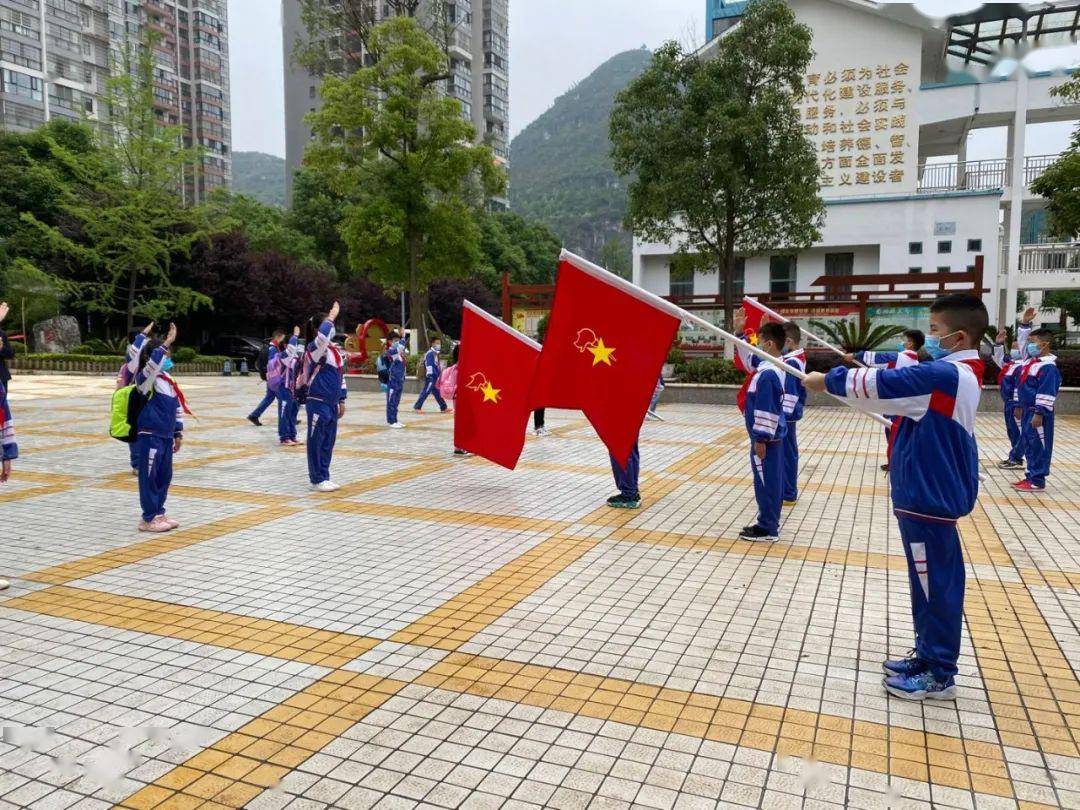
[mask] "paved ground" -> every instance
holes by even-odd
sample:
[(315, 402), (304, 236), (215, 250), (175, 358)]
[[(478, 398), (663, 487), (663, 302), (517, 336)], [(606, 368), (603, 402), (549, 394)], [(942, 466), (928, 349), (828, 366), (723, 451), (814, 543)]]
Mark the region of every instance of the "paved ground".
[[(1023, 500), (1006, 489), (1013, 477), (993, 469), (975, 513), (961, 524), (969, 570), (960, 696), (955, 704), (920, 706), (885, 697), (879, 663), (912, 643), (903, 557), (879, 465), (883, 442), (877, 426), (842, 409), (813, 410), (801, 427), (804, 467), (803, 499), (786, 517), (783, 542), (767, 548), (733, 539), (754, 514), (742, 428), (735, 410), (674, 405), (642, 434), (645, 509), (630, 513), (601, 507), (613, 490), (604, 450), (577, 414), (551, 413), (552, 437), (529, 440), (520, 470), (511, 474), (478, 460), (451, 460), (449, 416), (411, 417), (406, 431), (385, 430), (378, 397), (351, 398), (333, 470), (342, 491), (323, 497), (307, 492), (303, 450), (278, 449), (272, 428), (254, 429), (242, 419), (259, 394), (256, 380), (192, 379), (185, 387), (198, 415), (178, 464), (169, 511), (184, 527), (161, 538), (136, 533), (137, 499), (122, 445), (104, 437), (109, 381), (21, 376), (11, 391), (22, 452), (17, 478), (0, 491), (0, 573), (14, 578), (0, 602), (0, 807), (369, 807), (630, 807), (1080, 807), (1080, 422), (1060, 420), (1055, 474), (1046, 495)], [(979, 416), (982, 458), (1003, 454), (999, 419)]]

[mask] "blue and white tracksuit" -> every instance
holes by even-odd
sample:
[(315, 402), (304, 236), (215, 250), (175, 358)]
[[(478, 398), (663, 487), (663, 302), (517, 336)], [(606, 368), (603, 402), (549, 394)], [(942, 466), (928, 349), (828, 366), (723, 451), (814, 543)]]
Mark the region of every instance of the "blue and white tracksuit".
[(956, 674), (961, 638), (965, 574), (957, 521), (972, 511), (978, 494), (978, 452), (973, 430), (979, 403), (983, 365), (976, 350), (956, 351), (944, 359), (897, 369), (835, 369), (826, 376), (827, 391), (868, 412), (897, 414), (890, 464), (891, 494), (908, 563), (917, 656), (940, 682), (946, 682)]
[[(134, 377), (134, 372), (131, 367), (133, 362), (132, 353), (134, 347), (133, 343), (127, 350), (125, 362), (121, 366), (118, 371), (116, 381), (116, 390), (127, 387), (132, 384)], [(132, 441), (127, 443), (129, 450), (129, 461), (131, 469), (137, 472), (138, 468), (138, 454), (136, 441)], [(134, 369), (137, 370), (138, 366), (138, 354), (134, 358)]]
[[(771, 535), (777, 536), (779, 532), (784, 482), (783, 440), (787, 432), (787, 425), (784, 413), (784, 401), (786, 374), (772, 363), (761, 362), (749, 383), (744, 414), (746, 427), (751, 440), (750, 459), (758, 511), (756, 525)], [(759, 459), (754, 448), (754, 443), (765, 443), (766, 451), (764, 459)]]
[[(269, 388), (269, 384), (267, 384), (263, 398), (254, 410), (250, 413), (249, 418), (259, 419), (269, 406), (277, 400), (277, 394)], [(268, 347), (267, 362), (267, 368), (279, 352), (277, 347), (271, 342)]]
[[(1062, 378), (1053, 354), (1033, 359), (1023, 366), (1014, 396), (1016, 401), (1022, 409), (1022, 442), (1027, 462), (1027, 480), (1035, 486), (1044, 487), (1051, 465), (1054, 439), (1055, 405)], [(1036, 428), (1032, 423), (1035, 415), (1042, 416), (1042, 425)]]
[(7, 391), (4, 384), (0, 381), (0, 422), (2, 426), (0, 430), (0, 461), (12, 461), (18, 458), (18, 446), (16, 440), (15, 427), (10, 407), (7, 398)]
[[(1016, 418), (1015, 412), (1017, 405), (1015, 398), (1016, 389), (1024, 362), (1020, 360), (1014, 360), (1006, 354), (1004, 345), (995, 344), (993, 351), (994, 360), (1001, 370), (998, 381), (1003, 410), (1003, 416), (1010, 445), (1009, 460), (1018, 464), (1024, 461), (1024, 445), (1022, 438), (1021, 421)], [(1017, 334), (1017, 343), (1022, 356), (1032, 330), (1031, 324), (1020, 324)]]
[(148, 523), (166, 513), (166, 501), (173, 474), (174, 441), (181, 436), (184, 428), (182, 407), (178, 389), (169, 376), (160, 369), (168, 351), (162, 346), (154, 350), (141, 371), (137, 370), (139, 356), (147, 338), (140, 333), (132, 344), (128, 357), (134, 357), (134, 383), (141, 394), (147, 398), (138, 418), (137, 433), (138, 478), (142, 520)]
[(425, 376), (424, 386), (414, 408), (416, 410), (421, 410), (428, 396), (433, 395), (441, 410), (446, 411), (448, 407), (437, 388), (437, 384), (441, 374), (441, 364), (438, 352), (433, 347), (427, 351), (424, 358)]
[[(282, 381), (276, 393), (278, 420), (278, 430), (279, 442), (296, 441), (299, 405), (293, 393), (293, 383), (297, 371), (296, 367), (299, 357), (298, 337), (292, 336), (285, 349), (285, 356), (281, 358), (280, 362), (282, 366)], [(274, 356), (280, 353), (275, 350)]]
[[(794, 502), (798, 500), (798, 485), (799, 453), (797, 431), (797, 422), (802, 418), (807, 397), (807, 392), (801, 380), (791, 374), (785, 374), (785, 386), (783, 406), (786, 423), (786, 432), (783, 439), (784, 476), (783, 483), (783, 501)], [(806, 356), (804, 350), (797, 348), (784, 356), (784, 363), (805, 374), (806, 366)]]
[(391, 362), (389, 373), (389, 379), (386, 404), (386, 418), (387, 424), (394, 424), (398, 422), (398, 410), (402, 396), (406, 375), (406, 353), (403, 344), (399, 342), (392, 345), (388, 351)]
[[(919, 361), (917, 352), (910, 350), (906, 350), (899, 352), (884, 352), (864, 351), (856, 357), (863, 365), (872, 368), (898, 369), (918, 365)], [(891, 426), (884, 429), (887, 442), (891, 442)], [(891, 414), (886, 414), (887, 419), (894, 420), (897, 415)]]
[(317, 484), (330, 480), (330, 469), (337, 433), (339, 406), (347, 397), (343, 357), (331, 340), (335, 332), (333, 323), (327, 319), (320, 327), (315, 339), (305, 347), (303, 359), (305, 365), (308, 390), (305, 406), (307, 415), (307, 457), (310, 483)]

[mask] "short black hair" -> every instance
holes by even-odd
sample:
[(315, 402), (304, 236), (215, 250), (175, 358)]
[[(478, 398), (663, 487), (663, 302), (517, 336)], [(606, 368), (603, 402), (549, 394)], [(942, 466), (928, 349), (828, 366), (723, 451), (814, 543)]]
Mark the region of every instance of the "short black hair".
[(951, 330), (964, 332), (973, 343), (981, 341), (989, 323), (988, 312), (980, 297), (966, 293), (955, 293), (942, 296), (935, 300), (930, 308), (931, 313), (941, 314)]
[(778, 348), (782, 348), (786, 337), (784, 325), (774, 322), (770, 322), (761, 325), (758, 331), (759, 338), (759, 342), (770, 341), (774, 343)]
[(1034, 338), (1047, 341), (1052, 347), (1056, 333), (1047, 328), (1043, 327), (1033, 330), (1030, 334), (1030, 338)]
[(903, 336), (912, 342), (916, 351), (917, 351), (923, 347), (925, 343), (925, 335), (920, 329), (909, 329), (904, 332)]
[(788, 321), (783, 324), (783, 327), (786, 339), (790, 340), (797, 346), (801, 343), (801, 330), (795, 322)]

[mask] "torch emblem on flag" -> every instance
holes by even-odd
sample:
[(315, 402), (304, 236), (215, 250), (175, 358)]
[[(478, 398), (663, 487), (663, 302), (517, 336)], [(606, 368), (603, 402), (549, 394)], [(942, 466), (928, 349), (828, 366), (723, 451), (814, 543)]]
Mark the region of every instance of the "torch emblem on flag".
[(593, 329), (585, 328), (578, 331), (574, 344), (576, 349), (583, 354), (587, 351), (593, 355), (593, 367), (602, 363), (609, 366), (613, 365), (615, 359), (613, 355), (617, 348), (606, 346), (602, 338), (598, 337)]
[(494, 388), (491, 382), (487, 379), (485, 374), (477, 372), (473, 374), (465, 387), (469, 390), (476, 391), (482, 393), (484, 402), (498, 403), (501, 389)]

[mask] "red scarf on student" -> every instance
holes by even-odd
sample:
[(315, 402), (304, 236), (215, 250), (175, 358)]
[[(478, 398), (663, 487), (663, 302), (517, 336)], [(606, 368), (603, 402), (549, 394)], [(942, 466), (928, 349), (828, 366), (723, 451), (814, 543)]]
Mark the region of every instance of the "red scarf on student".
[(177, 398), (180, 404), (182, 411), (186, 414), (197, 418), (187, 405), (185, 396), (177, 383), (172, 377), (162, 371), (159, 375), (164, 380), (172, 385), (176, 393)]

